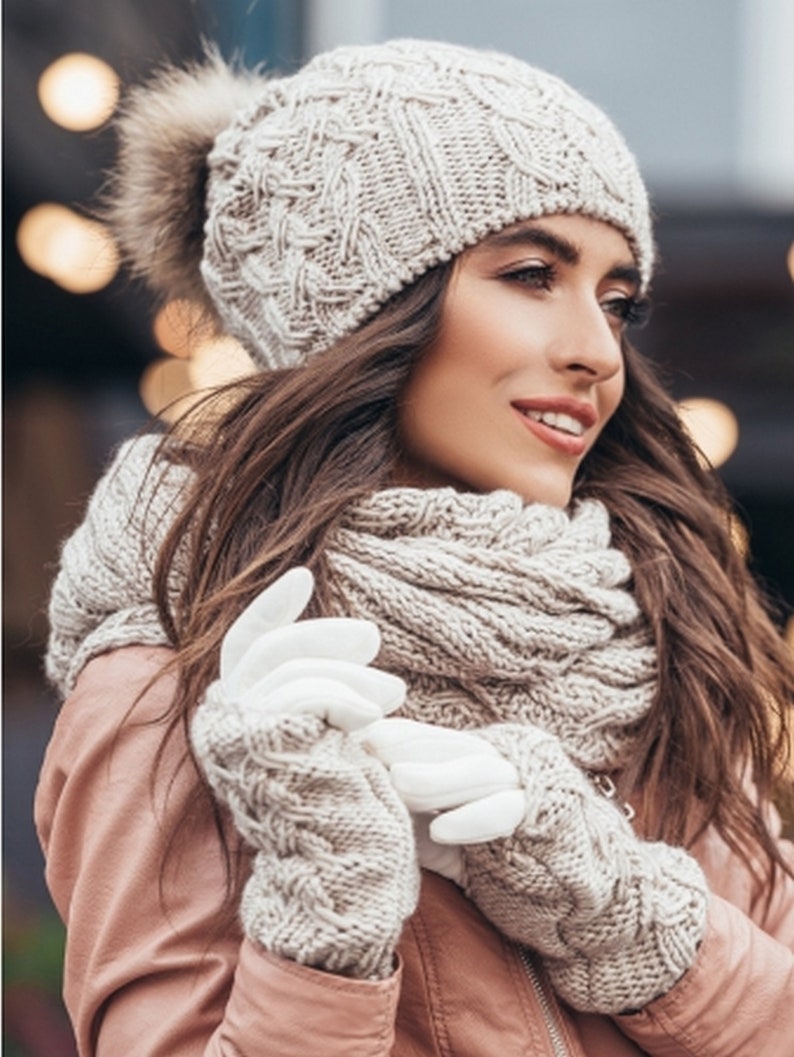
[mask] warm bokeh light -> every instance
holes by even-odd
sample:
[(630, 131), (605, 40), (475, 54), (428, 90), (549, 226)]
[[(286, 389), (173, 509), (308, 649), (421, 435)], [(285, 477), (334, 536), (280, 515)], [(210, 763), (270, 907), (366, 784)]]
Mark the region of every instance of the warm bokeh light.
[(39, 100), (47, 116), (55, 123), (71, 131), (85, 131), (97, 128), (109, 119), (117, 104), (120, 90), (119, 79), (112, 67), (102, 60), (92, 55), (83, 53), (72, 53), (63, 56), (52, 63), (41, 75), (38, 85)]
[(228, 336), (223, 336), (210, 340), (204, 341), (196, 350), (189, 362), (190, 375), (195, 388), (203, 390), (214, 388), (236, 380), (254, 372), (255, 368), (250, 358), (238, 341)]
[(162, 349), (174, 356), (186, 358), (192, 355), (203, 341), (207, 341), (211, 333), (211, 324), (207, 319), (201, 305), (197, 302), (184, 299), (178, 299), (166, 303), (156, 314), (153, 325), (153, 332), (156, 340)]
[(787, 262), (789, 274), (794, 283), (794, 242), (792, 242), (788, 252), (787, 258)]
[[(191, 347), (189, 356), (184, 351), (157, 360), (146, 369), (140, 383), (140, 397), (148, 412), (171, 424), (214, 389), (252, 373), (255, 368), (249, 356), (235, 339), (225, 335), (205, 339)], [(205, 405), (201, 417), (202, 422), (211, 421), (211, 416), (223, 409), (217, 401)], [(177, 341), (175, 347), (182, 350), (185, 344)], [(165, 339), (170, 342), (169, 333), (166, 328)], [(158, 330), (163, 330), (162, 321)]]
[(183, 359), (164, 357), (147, 366), (141, 379), (139, 391), (142, 402), (149, 413), (162, 419), (167, 422), (173, 422), (186, 411), (194, 400), (192, 382), (187, 362)]
[(749, 532), (745, 524), (737, 514), (731, 514), (729, 528), (730, 535), (733, 545), (741, 556), (746, 559), (749, 555), (750, 541)]
[(694, 397), (682, 401), (678, 406), (679, 414), (684, 426), (708, 461), (709, 465), (716, 468), (726, 462), (733, 453), (738, 443), (739, 429), (737, 418), (730, 408), (722, 402), (710, 398)]
[(72, 212), (64, 206), (52, 203), (43, 203), (29, 210), (23, 217), (17, 229), (17, 245), (20, 255), (27, 266), (41, 275), (49, 276), (50, 248), (59, 227), (70, 222)]
[(22, 218), (17, 231), (17, 244), (20, 255), (28, 267), (73, 293), (91, 293), (103, 288), (114, 278), (119, 266), (118, 251), (107, 229), (101, 224), (81, 216), (67, 207), (53, 203), (44, 203), (30, 209)]

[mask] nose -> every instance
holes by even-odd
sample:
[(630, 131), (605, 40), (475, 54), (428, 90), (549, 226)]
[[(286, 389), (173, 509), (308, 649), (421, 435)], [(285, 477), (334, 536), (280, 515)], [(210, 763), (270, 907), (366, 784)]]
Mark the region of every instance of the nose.
[(613, 324), (598, 301), (594, 299), (569, 311), (565, 325), (565, 331), (557, 348), (556, 365), (558, 369), (579, 374), (589, 383), (608, 380), (622, 369), (623, 361), (620, 330)]

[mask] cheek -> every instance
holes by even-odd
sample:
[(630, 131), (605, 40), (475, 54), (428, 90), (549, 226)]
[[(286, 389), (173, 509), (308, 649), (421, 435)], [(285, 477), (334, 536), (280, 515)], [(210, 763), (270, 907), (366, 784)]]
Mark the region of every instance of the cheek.
[(478, 326), (478, 320), (469, 313), (459, 310), (449, 314), (435, 344), (424, 353), (413, 369), (404, 393), (404, 416), (415, 424), (432, 428), (470, 416), (472, 399), (482, 392), (486, 383), (487, 346), (485, 328)]
[(405, 390), (399, 414), (399, 421), (403, 442), (407, 449), (418, 455), (426, 454), (446, 436), (454, 435), (471, 414), (471, 409), (463, 391), (461, 373), (445, 362), (443, 357), (430, 356), (418, 365)]
[(415, 367), (406, 387), (398, 415), (398, 424), (402, 446), (406, 455), (434, 471), (446, 476), (465, 477), (468, 464), (472, 457), (472, 440), (475, 434), (480, 438), (493, 412), (489, 402), (493, 384), (488, 379), (487, 362), (478, 336), (455, 327), (446, 329), (442, 341), (428, 351)]
[(621, 367), (620, 371), (616, 375), (608, 384), (609, 387), (607, 395), (606, 418), (609, 419), (616, 412), (622, 401), (625, 391), (626, 382), (625, 367)]
[(598, 398), (598, 405), (601, 421), (597, 434), (592, 440), (588, 448), (589, 452), (597, 442), (603, 431), (618, 409), (622, 401), (625, 390), (625, 376), (622, 369), (619, 374), (602, 385)]

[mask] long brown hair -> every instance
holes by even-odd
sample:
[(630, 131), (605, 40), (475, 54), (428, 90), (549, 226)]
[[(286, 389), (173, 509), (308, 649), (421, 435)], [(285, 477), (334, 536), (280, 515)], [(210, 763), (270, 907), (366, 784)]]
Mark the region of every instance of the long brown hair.
[[(626, 389), (624, 400), (580, 470), (574, 495), (600, 498), (611, 512), (615, 542), (633, 562), (635, 595), (652, 628), (659, 656), (659, 686), (633, 762), (622, 779), (625, 794), (641, 788), (650, 802), (665, 805), (654, 822), (654, 837), (687, 844), (711, 823), (762, 879), (783, 864), (760, 807), (748, 794), (743, 779), (753, 778), (763, 803), (778, 793), (786, 771), (794, 682), (786, 649), (770, 620), (730, 532), (730, 506), (714, 474), (704, 470), (653, 367), (625, 343)], [(187, 724), (193, 708), (217, 673), (221, 639), (232, 621), (262, 588), (296, 563), (311, 567), (318, 583), (311, 611), (327, 613), (333, 594), (323, 556), (324, 543), (347, 504), (390, 483), (399, 453), (397, 418), (400, 396), (413, 364), (436, 336), (451, 263), (430, 271), (396, 296), (359, 330), (304, 367), (256, 375), (210, 399), (225, 409), (213, 415), (212, 429), (204, 428), (209, 405), (202, 406), (165, 441), (173, 458), (174, 437), (196, 474), (161, 553), (155, 581), (161, 619), (175, 648), (180, 683), (169, 717), (169, 731)], [(187, 547), (190, 572), (175, 598), (169, 591), (169, 572), (181, 548)], [(196, 432), (201, 443), (183, 443)]]

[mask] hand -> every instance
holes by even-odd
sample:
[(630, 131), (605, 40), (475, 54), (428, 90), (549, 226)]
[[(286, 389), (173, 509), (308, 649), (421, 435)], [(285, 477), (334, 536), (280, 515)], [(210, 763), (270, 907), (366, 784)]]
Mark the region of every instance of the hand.
[(314, 714), (340, 730), (351, 731), (368, 724), (400, 707), (405, 697), (405, 684), (396, 676), (368, 666), (380, 649), (379, 629), (370, 621), (344, 618), (325, 618), (296, 622), (310, 600), (314, 584), (310, 570), (298, 566), (281, 577), (254, 599), (228, 630), (221, 645), (220, 682), (225, 698), (236, 701), (247, 713)]
[(637, 838), (626, 816), (569, 757), (556, 737), (531, 724), (494, 724), (479, 733), (516, 767), (526, 794), (526, 814), (514, 834), (485, 848), (472, 844), (463, 848), (466, 894), (504, 935), (541, 953), (554, 988), (571, 1006), (583, 1010), (613, 1014), (639, 1008), (668, 991), (692, 964), (705, 927), (708, 890), (700, 867), (683, 849)]
[(295, 568), (262, 593), (230, 628), (221, 647), (221, 676), (208, 689), (192, 720), (191, 737), (196, 755), (216, 796), (229, 810), (237, 830), (256, 851), (251, 875), (243, 893), (241, 917), (246, 935), (282, 957), (343, 975), (380, 979), (393, 972), (394, 950), (404, 923), (416, 905), (419, 875), (410, 815), (389, 781), (388, 770), (349, 734), (400, 704), (404, 695), (403, 681), (367, 666), (379, 649), (378, 629), (366, 621), (334, 619), (295, 622), (307, 603), (314, 583), (308, 570)]
[(360, 731), (356, 737), (389, 768), (393, 785), (412, 814), (420, 864), (461, 884), (464, 880), (464, 861), (460, 846), (487, 842), (513, 833), (524, 817), (525, 799), (516, 768), (499, 754), (495, 748), (475, 734), (399, 718), (381, 720)]

